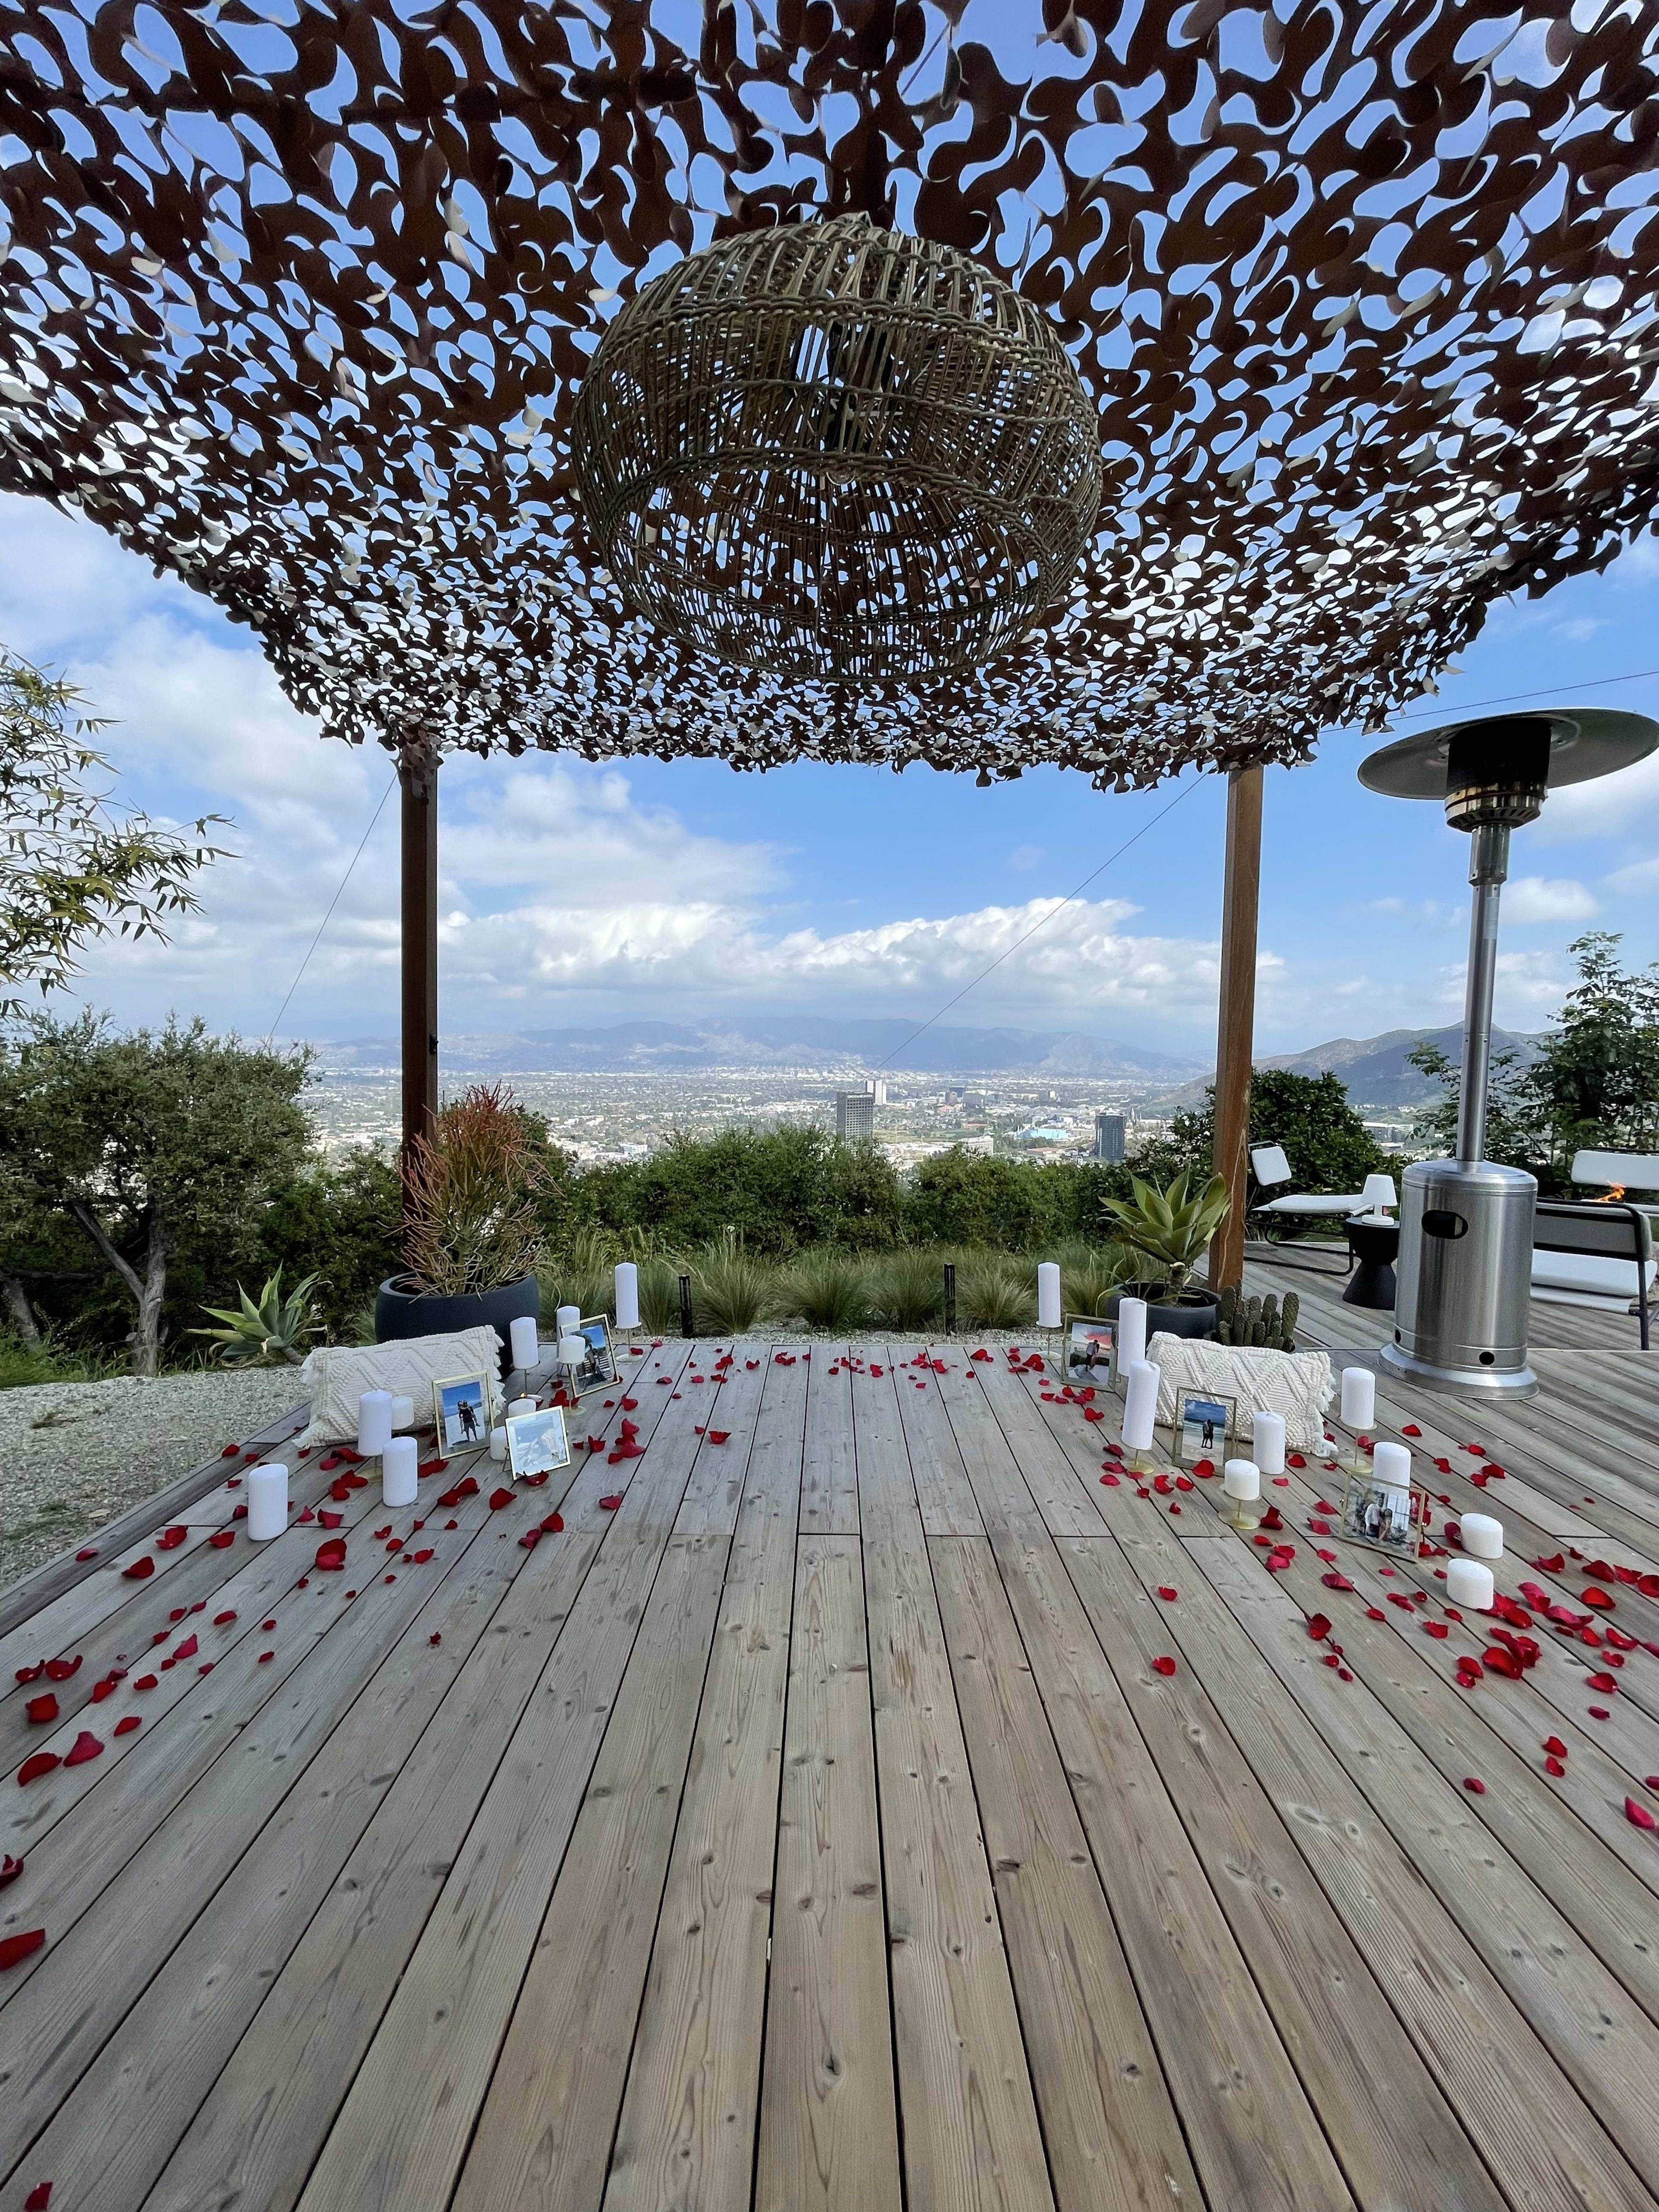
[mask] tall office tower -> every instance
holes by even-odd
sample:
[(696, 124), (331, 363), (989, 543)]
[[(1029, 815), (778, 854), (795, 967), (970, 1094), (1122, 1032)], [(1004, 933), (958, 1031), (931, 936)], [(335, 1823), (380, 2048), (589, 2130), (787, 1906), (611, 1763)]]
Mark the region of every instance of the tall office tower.
[(1121, 1115), (1102, 1112), (1096, 1115), (1093, 1156), (1099, 1162), (1109, 1164), (1122, 1163), (1126, 1157), (1126, 1118)]
[(874, 1120), (877, 1100), (872, 1091), (838, 1093), (836, 1098), (836, 1133), (838, 1137), (853, 1141), (872, 1141), (874, 1135)]

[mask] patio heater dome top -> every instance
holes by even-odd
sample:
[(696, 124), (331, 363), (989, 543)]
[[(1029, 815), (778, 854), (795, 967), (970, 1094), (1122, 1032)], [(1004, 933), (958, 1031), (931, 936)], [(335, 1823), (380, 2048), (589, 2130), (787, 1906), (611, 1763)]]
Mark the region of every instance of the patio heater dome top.
[(954, 247), (894, 234), (856, 214), (750, 233), (714, 243), (646, 285), (615, 314), (580, 386), (571, 424), (574, 471), (590, 535), (629, 607), (696, 649), (777, 675), (836, 682), (910, 679), (977, 667), (1017, 641), (1065, 588), (1087, 544), (1100, 501), (1099, 421), (1049, 319), (985, 266)]
[(1551, 708), (1514, 715), (1488, 716), (1448, 723), (1396, 741), (1368, 756), (1358, 771), (1362, 784), (1381, 794), (1410, 799), (1448, 800), (1455, 797), (1476, 763), (1474, 748), (1480, 747), (1479, 770), (1486, 777), (1534, 785), (1542, 767), (1541, 787), (1556, 788), (1595, 779), (1644, 759), (1659, 746), (1659, 723), (1638, 714), (1607, 709)]

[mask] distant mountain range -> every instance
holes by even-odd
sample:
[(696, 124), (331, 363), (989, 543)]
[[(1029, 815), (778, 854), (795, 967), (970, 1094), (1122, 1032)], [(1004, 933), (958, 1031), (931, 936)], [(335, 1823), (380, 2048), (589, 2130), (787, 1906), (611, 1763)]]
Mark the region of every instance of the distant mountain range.
[[(736, 1066), (816, 1067), (844, 1064), (850, 1073), (876, 1066), (897, 1051), (902, 1072), (947, 1073), (998, 1073), (1174, 1081), (1197, 1073), (1201, 1061), (1078, 1033), (933, 1026), (916, 1036), (915, 1023), (895, 1019), (844, 1020), (782, 1016), (687, 1026), (645, 1020), (603, 1028), (547, 1030), (515, 1033), (445, 1035), (441, 1049), (445, 1076), (568, 1073), (653, 1073)], [(395, 1039), (365, 1039), (324, 1046), (324, 1063), (337, 1072), (396, 1064), (398, 1050)]]
[[(1407, 1060), (1407, 1054), (1421, 1042), (1436, 1043), (1453, 1063), (1460, 1061), (1462, 1046), (1462, 1024), (1435, 1030), (1398, 1029), (1369, 1039), (1340, 1038), (1298, 1054), (1264, 1056), (1255, 1060), (1257, 1068), (1282, 1070), (1309, 1076), (1334, 1072), (1346, 1086), (1351, 1103), (1360, 1109), (1401, 1109), (1423, 1103), (1436, 1095), (1437, 1087)], [(1538, 1058), (1541, 1042), (1540, 1036), (1493, 1028), (1492, 1053), (1513, 1053), (1517, 1067), (1524, 1068)], [(1161, 1108), (1177, 1112), (1200, 1103), (1208, 1075), (1190, 1081), (1155, 1103)]]

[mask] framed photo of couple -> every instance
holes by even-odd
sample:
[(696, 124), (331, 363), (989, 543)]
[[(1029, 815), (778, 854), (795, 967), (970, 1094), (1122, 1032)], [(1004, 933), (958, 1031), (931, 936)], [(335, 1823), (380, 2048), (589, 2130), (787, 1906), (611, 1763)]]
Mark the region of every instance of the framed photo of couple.
[(447, 1454), (488, 1443), (495, 1400), (495, 1377), (483, 1370), (435, 1382), (432, 1385), (434, 1419), (440, 1452)]

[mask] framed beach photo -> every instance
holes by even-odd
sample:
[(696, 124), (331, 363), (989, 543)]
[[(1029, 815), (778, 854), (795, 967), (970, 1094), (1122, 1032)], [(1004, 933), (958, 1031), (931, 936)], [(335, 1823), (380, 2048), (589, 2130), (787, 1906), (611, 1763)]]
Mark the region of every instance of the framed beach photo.
[(618, 1376), (607, 1317), (601, 1316), (580, 1318), (574, 1333), (582, 1340), (586, 1348), (580, 1361), (565, 1370), (567, 1385), (572, 1395), (578, 1398), (595, 1389), (617, 1385)]
[(1345, 1540), (1382, 1550), (1399, 1558), (1416, 1559), (1419, 1554), (1430, 1495), (1425, 1486), (1382, 1482), (1369, 1468), (1349, 1474), (1343, 1500), (1340, 1534)]
[(1227, 1440), (1237, 1427), (1237, 1402), (1232, 1397), (1212, 1392), (1184, 1391), (1178, 1395), (1176, 1419), (1173, 1427), (1173, 1457), (1176, 1464), (1190, 1468), (1205, 1460), (1218, 1465), (1226, 1456)]
[(550, 1473), (569, 1464), (571, 1454), (562, 1409), (555, 1407), (507, 1418), (506, 1424), (507, 1467), (514, 1480)]
[(434, 1417), (440, 1450), (446, 1454), (488, 1443), (494, 1395), (491, 1377), (483, 1370), (442, 1380), (435, 1380), (432, 1385)]
[(1115, 1322), (1100, 1317), (1073, 1315), (1064, 1317), (1063, 1381), (1076, 1387), (1111, 1388), (1115, 1377)]

